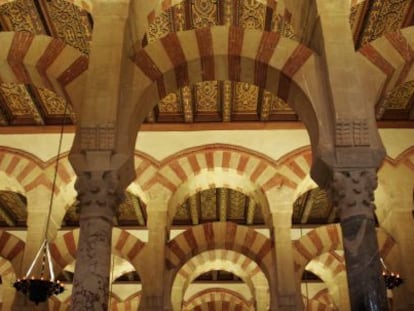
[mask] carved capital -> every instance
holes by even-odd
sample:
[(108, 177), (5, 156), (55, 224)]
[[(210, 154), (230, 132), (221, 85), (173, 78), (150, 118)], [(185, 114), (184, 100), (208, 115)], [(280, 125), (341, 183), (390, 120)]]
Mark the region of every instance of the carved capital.
[(328, 193), (334, 205), (339, 209), (339, 213), (341, 220), (343, 220), (355, 216), (363, 215), (370, 219), (374, 219), (374, 215), (373, 212), (375, 208), (373, 203), (374, 199), (374, 191), (377, 186), (377, 175), (375, 169), (369, 169), (365, 170), (348, 170), (334, 171), (331, 182), (328, 188)]
[[(75, 187), (78, 192), (78, 198), (81, 211), (88, 210), (87, 217), (92, 211), (96, 212), (97, 216), (101, 216), (103, 209), (115, 213), (115, 210), (118, 205), (123, 199), (124, 193), (120, 187), (120, 179), (118, 174), (114, 171), (95, 171), (93, 172), (84, 172), (78, 176)], [(111, 217), (114, 215), (106, 215)]]

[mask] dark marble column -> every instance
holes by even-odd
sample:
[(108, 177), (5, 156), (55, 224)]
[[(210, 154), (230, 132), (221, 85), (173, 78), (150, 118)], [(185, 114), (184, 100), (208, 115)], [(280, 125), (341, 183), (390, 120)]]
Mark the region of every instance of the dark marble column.
[(99, 171), (97, 172), (88, 172), (84, 173), (79, 176), (75, 186), (78, 192), (78, 198), (80, 206), (80, 232), (76, 262), (72, 296), (72, 310), (81, 311), (108, 311), (110, 263), (111, 257), (111, 242), (113, 222), (116, 207), (120, 201), (121, 197), (118, 189), (119, 183), (116, 173), (109, 171)]
[(374, 209), (373, 201), (374, 197), (373, 193), (377, 185), (376, 171), (373, 169), (365, 170), (338, 170), (333, 173), (333, 179), (329, 191), (330, 196), (334, 204), (339, 210), (342, 232), (346, 264), (349, 292), (352, 311), (388, 311), (385, 284), (382, 277), (382, 270), (375, 226)]

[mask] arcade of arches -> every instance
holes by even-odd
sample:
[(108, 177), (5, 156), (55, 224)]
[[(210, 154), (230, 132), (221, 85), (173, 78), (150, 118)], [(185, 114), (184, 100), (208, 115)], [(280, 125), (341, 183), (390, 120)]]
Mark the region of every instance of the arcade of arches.
[[(325, 311), (414, 311), (414, 225), (413, 221), (414, 165), (414, 0), (357, 0), (0, 0), (0, 293), (2, 310), (93, 310), (188, 311), (192, 310)], [(44, 238), (51, 192), (55, 190), (48, 235), (55, 272), (66, 285), (66, 292), (36, 307), (12, 287), (14, 280), (26, 272)], [(389, 270), (400, 272), (405, 281), (400, 287), (386, 290), (382, 275), (381, 258)], [(65, 123), (61, 155), (56, 157), (60, 126)], [(53, 179), (57, 158), (59, 164), (54, 188)]]

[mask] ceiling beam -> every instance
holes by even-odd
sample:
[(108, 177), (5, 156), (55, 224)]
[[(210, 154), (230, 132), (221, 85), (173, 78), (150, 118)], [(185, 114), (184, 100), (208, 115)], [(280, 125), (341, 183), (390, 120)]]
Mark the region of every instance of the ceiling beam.
[(222, 82), (218, 82), (221, 84), (223, 92), (222, 109), (222, 121), (225, 122), (230, 122), (231, 120), (232, 104), (233, 96), (233, 89), (234, 85), (232, 82), (228, 81), (224, 81)]
[(193, 108), (192, 97), (192, 93), (190, 87), (186, 86), (180, 89), (180, 94), (181, 104), (183, 108), (184, 118), (185, 123), (190, 123), (194, 122), (193, 113), (194, 115)]
[(187, 204), (189, 204), (189, 209), (190, 213), (191, 221), (193, 225), (198, 225), (200, 222), (199, 207), (199, 193), (196, 194), (192, 196), (187, 200)]
[(251, 198), (249, 196), (248, 201), (248, 203), (246, 217), (246, 224), (248, 225), (252, 225), (254, 222), (255, 208), (256, 210), (257, 205), (255, 201)]
[(226, 188), (219, 188), (218, 191), (218, 205), (219, 217), (219, 221), (224, 222), (227, 220), (227, 213), (229, 202), (229, 190)]

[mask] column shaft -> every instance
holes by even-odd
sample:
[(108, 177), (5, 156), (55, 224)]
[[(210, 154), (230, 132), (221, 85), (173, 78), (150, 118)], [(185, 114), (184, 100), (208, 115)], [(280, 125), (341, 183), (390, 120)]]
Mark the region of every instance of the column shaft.
[(72, 296), (72, 310), (83, 311), (104, 311), (108, 310), (109, 290), (109, 282), (111, 255), (111, 239), (113, 223), (114, 210), (118, 203), (117, 195), (115, 190), (118, 185), (117, 180), (112, 172), (108, 171), (106, 172), (100, 172), (84, 173), (79, 177), (76, 186), (79, 193), (78, 198), (80, 202), (81, 215), (80, 218), (80, 232), (76, 262)]
[(373, 192), (376, 187), (376, 174), (375, 170), (357, 170), (353, 171), (338, 171), (334, 172), (334, 177), (330, 193), (334, 204), (339, 209), (342, 231), (348, 283), (351, 306), (351, 311), (384, 311), (388, 310), (385, 286), (382, 276), (382, 272), (375, 225), (373, 199)]

